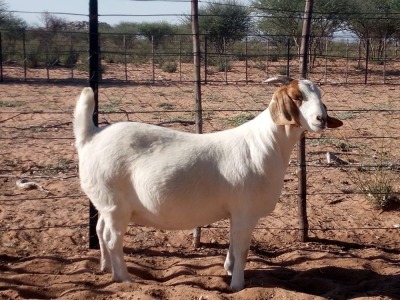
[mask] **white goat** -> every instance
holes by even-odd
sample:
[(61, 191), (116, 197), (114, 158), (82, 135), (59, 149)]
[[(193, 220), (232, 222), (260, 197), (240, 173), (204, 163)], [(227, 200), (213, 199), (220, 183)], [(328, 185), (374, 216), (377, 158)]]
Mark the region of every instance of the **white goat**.
[(326, 127), (334, 128), (343, 125), (341, 121), (328, 116), (318, 88), (311, 81), (277, 77), (264, 81), (285, 84), (275, 92), (268, 108), (252, 120), (236, 128), (209, 134), (191, 134), (142, 123), (122, 122), (100, 129), (93, 124), (94, 96), (92, 89), (88, 88), (83, 89), (74, 112), (74, 131), (79, 158), (79, 166), (81, 186), (99, 212), (97, 230), (101, 251), (101, 270), (111, 272), (115, 281), (131, 281), (123, 256), (123, 238), (129, 222), (162, 229), (191, 229), (226, 218), (230, 218), (230, 244), (224, 265), (228, 274), (232, 276), (231, 289), (240, 291), (244, 286), (244, 270), (253, 229), (260, 218), (269, 214), (273, 211), (280, 195), (284, 177), (292, 150), (304, 131), (318, 132)]

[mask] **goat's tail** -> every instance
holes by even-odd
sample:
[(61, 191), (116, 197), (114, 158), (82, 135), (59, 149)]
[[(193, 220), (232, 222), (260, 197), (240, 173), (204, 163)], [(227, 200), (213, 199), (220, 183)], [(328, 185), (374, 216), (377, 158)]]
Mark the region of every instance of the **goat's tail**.
[(99, 129), (94, 125), (93, 120), (93, 114), (95, 106), (94, 94), (92, 89), (89, 87), (83, 88), (83, 90), (76, 104), (74, 115), (73, 127), (75, 139), (75, 145), (78, 150), (82, 148), (92, 137)]

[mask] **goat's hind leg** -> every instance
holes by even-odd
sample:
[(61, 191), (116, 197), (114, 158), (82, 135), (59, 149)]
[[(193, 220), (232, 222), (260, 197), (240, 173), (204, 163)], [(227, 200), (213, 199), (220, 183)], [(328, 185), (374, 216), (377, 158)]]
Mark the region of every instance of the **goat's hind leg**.
[(103, 217), (99, 212), (99, 218), (97, 222), (96, 230), (99, 241), (100, 251), (101, 252), (100, 267), (101, 272), (105, 272), (109, 273), (112, 272), (110, 257), (110, 254), (104, 240), (104, 232), (105, 222)]
[(131, 281), (124, 258), (123, 247), (123, 238), (126, 232), (129, 221), (129, 217), (124, 210), (120, 208), (121, 209), (115, 209), (111, 211), (103, 212), (102, 213), (104, 224), (103, 237), (104, 241), (104, 245), (109, 253), (112, 270), (113, 280), (119, 282), (131, 282)]

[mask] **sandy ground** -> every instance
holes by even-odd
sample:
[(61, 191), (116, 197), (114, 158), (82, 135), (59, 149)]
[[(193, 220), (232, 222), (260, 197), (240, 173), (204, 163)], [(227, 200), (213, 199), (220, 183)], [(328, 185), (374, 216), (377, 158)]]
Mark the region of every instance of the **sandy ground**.
[[(383, 159), (397, 163), (399, 155), (398, 135), (399, 117), (395, 110), (400, 107), (399, 87), (391, 85), (366, 86), (362, 85), (349, 86), (325, 84), (321, 86), (325, 102), (335, 115), (345, 120), (342, 129), (311, 136), (307, 141), (308, 183), (308, 206), (311, 240), (306, 243), (298, 242), (296, 191), (297, 181), (295, 151), (285, 179), (285, 187), (276, 211), (270, 216), (262, 219), (254, 232), (245, 275), (246, 288), (238, 293), (229, 290), (230, 277), (224, 273), (223, 264), (228, 245), (228, 222), (222, 221), (203, 228), (200, 249), (193, 248), (191, 231), (164, 231), (131, 225), (125, 239), (125, 258), (134, 283), (113, 283), (110, 275), (99, 272), (99, 251), (88, 247), (88, 200), (80, 190), (77, 172), (77, 157), (73, 144), (71, 117), (75, 100), (85, 83), (45, 82), (7, 82), (0, 85), (1, 106), (0, 163), (0, 299), (289, 299), (400, 299), (400, 210), (376, 210), (367, 199), (355, 192), (354, 173), (340, 163), (326, 164), (326, 151), (335, 153), (346, 162), (365, 163), (384, 152)], [(100, 126), (118, 121), (135, 120), (168, 126), (179, 130), (194, 131), (194, 126), (182, 121), (192, 121), (193, 85), (188, 83), (175, 83), (166, 79), (170, 74), (159, 73), (162, 82), (154, 85), (129, 83), (107, 84), (100, 89)], [(202, 87), (205, 113), (204, 130), (209, 132), (236, 126), (245, 109), (251, 116), (265, 108), (275, 88), (258, 84), (237, 84), (211, 83)], [(21, 190), (15, 183), (22, 177), (39, 184), (43, 189)], [(398, 192), (398, 169), (392, 168), (388, 176)], [(51, 76), (70, 76), (69, 70), (52, 70)], [(117, 67), (109, 65), (106, 75), (111, 77), (121, 71)], [(30, 70), (29, 76), (46, 76), (44, 70)], [(130, 77), (147, 76), (145, 70), (132, 71)], [(9, 76), (21, 69), (10, 67), (5, 70)], [(260, 70), (255, 70), (252, 78), (264, 77)], [(224, 74), (216, 73), (209, 78), (224, 78)], [(364, 108), (376, 109), (372, 112), (356, 111)], [(228, 75), (232, 78), (237, 74), (233, 69)], [(390, 137), (383, 142), (378, 137)]]

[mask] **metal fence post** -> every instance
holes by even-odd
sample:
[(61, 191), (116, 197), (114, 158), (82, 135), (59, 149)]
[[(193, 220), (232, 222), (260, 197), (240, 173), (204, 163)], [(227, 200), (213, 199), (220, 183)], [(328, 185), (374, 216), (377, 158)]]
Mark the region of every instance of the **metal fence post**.
[[(298, 212), (299, 220), (299, 237), (302, 242), (308, 241), (308, 230), (309, 226), (307, 216), (307, 208), (306, 197), (307, 193), (306, 188), (306, 170), (305, 147), (305, 136), (303, 135), (300, 140), (298, 144), (298, 164), (299, 186)], [(308, 62), (308, 52), (309, 42), (311, 27), (311, 21), (313, 4), (313, 0), (306, 0), (302, 32), (302, 39), (300, 51), (300, 73), (302, 78), (307, 78)]]
[[(100, 66), (99, 55), (99, 51), (98, 20), (98, 4), (97, 0), (89, 0), (89, 86), (93, 89), (95, 97), (95, 108), (93, 116), (93, 121), (96, 126), (98, 126), (98, 90)], [(90, 201), (89, 212), (89, 249), (99, 249), (99, 241), (96, 232), (96, 228), (98, 217), (98, 212)]]
[(3, 82), (3, 50), (2, 39), (2, 35), (0, 31), (0, 81)]

